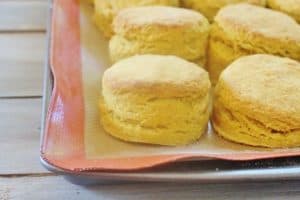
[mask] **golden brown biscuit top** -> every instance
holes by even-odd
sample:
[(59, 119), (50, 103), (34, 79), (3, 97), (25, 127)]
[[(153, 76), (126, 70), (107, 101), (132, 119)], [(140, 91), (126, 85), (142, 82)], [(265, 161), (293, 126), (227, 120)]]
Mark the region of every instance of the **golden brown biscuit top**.
[(266, 1), (268, 0), (246, 0), (246, 2), (253, 4), (265, 6), (267, 2)]
[(147, 93), (156, 97), (174, 97), (197, 96), (202, 96), (207, 95), (207, 93), (210, 88), (210, 83), (207, 72), (193, 63), (184, 60), (175, 56), (145, 55), (136, 56), (125, 59), (115, 64), (104, 73), (103, 80), (103, 87), (109, 88), (115, 92), (119, 93), (126, 92), (138, 93), (143, 94)]
[(209, 8), (213, 8), (218, 9), (230, 4), (234, 4), (238, 3), (247, 2), (252, 4), (261, 5), (265, 6), (266, 4), (266, 0), (180, 0), (184, 3), (183, 4), (189, 3), (195, 5), (195, 7), (203, 5), (208, 7)]
[[(256, 54), (258, 55), (246, 56), (241, 58), (233, 62), (229, 67), (225, 69), (221, 75), (220, 80), (217, 86), (216, 92), (223, 99), (222, 102), (226, 102), (227, 106), (240, 112), (246, 113), (250, 116), (254, 116), (258, 119), (263, 116), (267, 116), (290, 125), (287, 127), (300, 128), (300, 63), (291, 59), (264, 54)], [(272, 124), (272, 126), (280, 126), (280, 123), (275, 124), (277, 125)], [(267, 119), (261, 119), (258, 121), (263, 121)], [(266, 123), (274, 123), (269, 121)]]
[[(264, 5), (266, 4), (266, 0), (206, 0), (206, 2), (207, 2), (211, 5), (223, 6), (226, 5), (235, 3), (248, 2), (253, 4)], [(200, 1), (198, 0), (195, 1), (199, 1), (200, 4)]]
[[(269, 2), (273, 2), (279, 6), (284, 10), (289, 10), (291, 12), (296, 11), (294, 12), (300, 12), (300, 0), (268, 0)], [(300, 14), (300, 13), (297, 13), (299, 14)]]
[(215, 18), (218, 25), (228, 33), (233, 32), (239, 32), (247, 34), (251, 33), (256, 35), (257, 37), (261, 37), (260, 36), (269, 38), (290, 40), (300, 42), (300, 27), (294, 19), (280, 12), (248, 4), (238, 4), (234, 5), (230, 5), (223, 8), (219, 11)]
[(115, 11), (119, 11), (121, 9), (134, 6), (140, 6), (159, 5), (163, 5), (178, 6), (179, 2), (179, 0), (95, 0), (95, 4), (102, 7), (103, 9), (105, 8), (109, 10)]
[(130, 26), (131, 27), (138, 27), (142, 26), (153, 25), (173, 27), (183, 26), (183, 27), (187, 26), (200, 25), (203, 23), (208, 24), (207, 19), (196, 11), (180, 8), (171, 7), (163, 6), (149, 6), (145, 7), (139, 7), (123, 9), (123, 10), (119, 12), (114, 21), (114, 25), (115, 31), (122, 28)]

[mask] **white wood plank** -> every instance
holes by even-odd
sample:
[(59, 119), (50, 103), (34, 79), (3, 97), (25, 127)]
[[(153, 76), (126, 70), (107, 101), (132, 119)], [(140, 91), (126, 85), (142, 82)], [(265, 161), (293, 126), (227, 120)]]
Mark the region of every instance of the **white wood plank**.
[(13, 34), (0, 34), (0, 71), (1, 69), (0, 78), (0, 97), (19, 96), (41, 96), (42, 92), (42, 83), (46, 48), (45, 33), (27, 33), (19, 34), (15, 33)]
[(136, 199), (141, 200), (146, 199), (165, 200), (169, 199), (176, 200), (202, 199), (215, 200), (230, 200), (237, 199), (250, 200), (254, 199), (271, 200), (277, 199), (292, 200), (300, 199), (300, 182), (284, 182), (266, 183), (244, 184), (219, 184), (170, 184), (166, 183), (148, 184), (144, 183), (134, 184), (110, 185), (92, 186), (85, 187), (69, 184), (62, 177), (56, 176), (48, 176), (46, 177), (31, 177), (9, 178), (0, 178), (0, 192), (7, 200), (40, 199), (71, 199), (69, 200), (86, 199), (92, 200), (95, 199), (113, 199), (132, 200)]
[(40, 164), (39, 159), (40, 117), (41, 117), (41, 99), (0, 99), (0, 125), (1, 129), (0, 134), (0, 176), (4, 174), (17, 174), (36, 173), (47, 172)]
[(0, 1), (0, 31), (43, 31), (46, 29), (48, 10), (48, 6), (49, 6), (47, 1), (32, 1)]

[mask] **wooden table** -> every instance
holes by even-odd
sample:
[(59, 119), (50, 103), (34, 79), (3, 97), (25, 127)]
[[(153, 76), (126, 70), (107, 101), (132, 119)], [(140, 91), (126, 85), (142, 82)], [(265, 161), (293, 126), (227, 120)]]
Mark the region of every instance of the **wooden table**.
[(113, 199), (211, 199), (287, 199), (300, 199), (300, 181), (285, 182), (230, 184), (168, 184), (164, 183), (156, 184), (130, 184), (106, 185), (85, 187), (73, 185), (65, 181), (63, 177), (49, 172), (42, 167), (39, 162), (39, 140), (40, 126), (43, 70), (45, 54), (46, 40), (45, 31), (47, 15), (47, 1), (43, 0), (0, 0), (0, 7), (0, 101), (0, 186), (0, 200), (17, 199)]

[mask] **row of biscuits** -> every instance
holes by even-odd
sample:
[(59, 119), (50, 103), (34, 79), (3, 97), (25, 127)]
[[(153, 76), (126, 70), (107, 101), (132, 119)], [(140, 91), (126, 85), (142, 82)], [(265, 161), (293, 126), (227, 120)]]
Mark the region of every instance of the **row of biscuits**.
[(119, 11), (125, 8), (143, 6), (149, 6), (158, 5), (167, 6), (182, 7), (195, 10), (202, 14), (211, 22), (213, 21), (214, 17), (221, 8), (227, 5), (245, 2), (261, 6), (266, 7), (283, 12), (293, 17), (296, 21), (300, 22), (300, 0), (200, 0), (202, 1), (196, 0), (125, 0), (84, 0), (84, 1), (95, 4), (95, 13), (94, 15), (95, 21), (98, 26), (104, 33), (109, 38), (113, 33), (111, 25), (114, 17), (118, 14)]
[(208, 70), (213, 85), (215, 85), (222, 70), (236, 59), (244, 55), (260, 53), (266, 53), (285, 57), (289, 57), (296, 60), (300, 60), (300, 25), (292, 18), (282, 13), (265, 8), (247, 4), (235, 4), (222, 8), (215, 17), (214, 22), (211, 26), (207, 19), (198, 12), (180, 8), (161, 6), (134, 7), (121, 10), (115, 18), (112, 26), (115, 34), (111, 37), (109, 45), (110, 56), (113, 63), (125, 58), (135, 55), (144, 54), (174, 55), (198, 64)]
[[(218, 134), (232, 141), (258, 146), (277, 147), (288, 147), (300, 145), (299, 130), (299, 119), (297, 115), (300, 110), (296, 105), (299, 94), (299, 62), (270, 55), (241, 56), (252, 54), (265, 53), (288, 57), (299, 60), (299, 25), (291, 18), (286, 15), (267, 9), (245, 4), (239, 4), (222, 8), (215, 18), (214, 24), (210, 27), (207, 19), (202, 15), (196, 12), (178, 8), (154, 6), (131, 8), (121, 10), (115, 18), (113, 23), (114, 35), (110, 41), (110, 52), (112, 59), (116, 64), (106, 71), (103, 77), (103, 88), (100, 106), (102, 123), (107, 132), (114, 136), (128, 141), (167, 145), (179, 145), (191, 143), (199, 138), (205, 131), (210, 115), (211, 94), (209, 90), (211, 86), (207, 72), (197, 65), (208, 67), (213, 84), (217, 83), (218, 77), (222, 70), (235, 60), (223, 73), (216, 87), (214, 101), (212, 122)], [(287, 106), (282, 109), (278, 106), (285, 101)], [(149, 55), (133, 56), (140, 54), (161, 54), (159, 55)], [(257, 79), (252, 83), (252, 75)], [(288, 121), (281, 120), (284, 116)], [(293, 90), (294, 94), (287, 94)], [(264, 98), (264, 94), (270, 95)]]
[(206, 131), (211, 112), (211, 104), (213, 104), (212, 115), (211, 119), (213, 127), (217, 134), (231, 141), (248, 145), (275, 148), (300, 146), (300, 63), (294, 60), (266, 54), (258, 54), (242, 57), (236, 60), (228, 67), (222, 73), (214, 91), (214, 95), (212, 99), (211, 85), (207, 72), (193, 63), (175, 56), (155, 55), (137, 55), (121, 60), (105, 71), (102, 83), (102, 95), (100, 102), (101, 121), (104, 128), (111, 135), (125, 141), (151, 144), (168, 145), (172, 146), (189, 144), (198, 140)]
[(196, 0), (181, 0), (181, 4), (183, 7), (193, 9), (198, 11), (205, 15), (208, 19), (212, 22), (215, 16), (220, 9), (225, 6), (230, 4), (234, 4), (244, 2), (265, 7), (268, 7), (272, 9), (277, 10), (289, 15), (295, 19), (296, 21), (300, 22), (300, 1), (298, 0), (200, 0), (202, 1)]

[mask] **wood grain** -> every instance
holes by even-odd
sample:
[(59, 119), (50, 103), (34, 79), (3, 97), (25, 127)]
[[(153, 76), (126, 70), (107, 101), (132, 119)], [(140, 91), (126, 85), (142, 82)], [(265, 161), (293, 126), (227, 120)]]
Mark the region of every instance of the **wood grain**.
[(12, 174), (41, 173), (47, 171), (39, 164), (39, 148), (40, 128), (41, 106), (41, 99), (0, 99), (0, 125), (1, 129), (0, 134), (0, 175), (7, 174)]
[(1, 71), (0, 76), (0, 97), (23, 96), (41, 96), (42, 92), (42, 83), (46, 48), (45, 33), (27, 33), (19, 34), (15, 33), (13, 34), (0, 34), (0, 67)]
[(30, 0), (24, 1), (15, 1), (7, 0), (5, 1), (0, 1), (0, 31), (45, 31), (47, 19), (48, 11), (48, 1), (34, 1)]
[(206, 185), (200, 184), (171, 184), (166, 183), (148, 184), (144, 183), (134, 184), (106, 185), (85, 187), (73, 185), (65, 181), (62, 177), (54, 176), (37, 177), (2, 178), (0, 178), (0, 194), (6, 195), (7, 199), (11, 200), (24, 199), (91, 199), (123, 199), (121, 200), (148, 199), (162, 200), (173, 199), (185, 199), (183, 200), (196, 199), (220, 200), (245, 199), (247, 200), (254, 199), (272, 200), (277, 199), (300, 199), (300, 182), (263, 183), (249, 184), (239, 184), (235, 185), (229, 184), (210, 184)]

